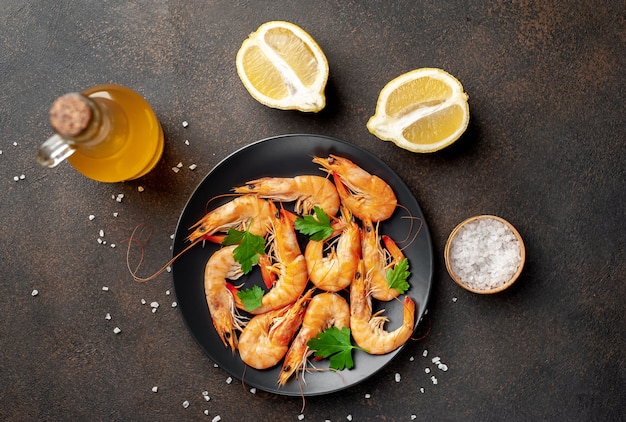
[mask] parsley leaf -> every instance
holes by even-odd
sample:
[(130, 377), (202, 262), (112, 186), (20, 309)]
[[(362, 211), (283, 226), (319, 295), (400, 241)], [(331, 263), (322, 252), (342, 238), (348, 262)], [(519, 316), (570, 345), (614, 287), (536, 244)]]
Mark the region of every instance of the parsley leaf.
[(237, 292), (237, 296), (243, 304), (246, 311), (252, 311), (258, 308), (262, 305), (262, 299), (264, 292), (259, 286), (255, 285), (250, 289), (244, 289)]
[(311, 349), (315, 351), (315, 357), (330, 358), (330, 368), (336, 370), (351, 369), (355, 366), (352, 357), (352, 349), (358, 349), (362, 350), (360, 347), (352, 345), (350, 339), (350, 329), (346, 327), (339, 329), (333, 326), (320, 333), (317, 337), (309, 340), (306, 345)]
[(311, 240), (320, 241), (324, 240), (331, 236), (334, 230), (331, 225), (330, 218), (321, 207), (315, 206), (314, 209), (315, 216), (310, 215), (306, 215), (302, 217), (298, 217), (295, 221), (295, 228), (303, 234), (310, 236)]
[(238, 245), (233, 252), (234, 259), (241, 265), (242, 272), (246, 274), (251, 271), (252, 267), (258, 263), (258, 255), (261, 255), (265, 253), (265, 239), (262, 237), (251, 233), (247, 230), (245, 231), (241, 231), (231, 228), (222, 242), (225, 246), (238, 244)]
[(410, 286), (408, 282), (406, 281), (410, 275), (410, 273), (408, 270), (408, 259), (404, 258), (397, 263), (393, 268), (388, 270), (386, 274), (386, 277), (389, 288), (395, 288), (400, 294), (404, 294), (408, 290)]

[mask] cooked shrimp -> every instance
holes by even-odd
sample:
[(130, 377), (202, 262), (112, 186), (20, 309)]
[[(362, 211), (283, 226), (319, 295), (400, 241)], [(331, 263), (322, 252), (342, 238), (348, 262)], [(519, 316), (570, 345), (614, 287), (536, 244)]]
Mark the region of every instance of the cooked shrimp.
[(279, 385), (284, 385), (293, 374), (300, 369), (305, 370), (307, 358), (312, 353), (307, 346), (307, 342), (328, 328), (334, 326), (338, 328), (349, 327), (350, 321), (350, 309), (346, 300), (342, 297), (335, 293), (326, 292), (316, 295), (311, 300), (307, 308), (301, 328), (291, 345), (286, 355), (279, 378)]
[(242, 362), (256, 369), (266, 369), (275, 365), (284, 357), (288, 350), (291, 341), (299, 329), (305, 314), (306, 306), (310, 299), (312, 292), (311, 290), (294, 303), (285, 307), (255, 316), (248, 323), (240, 335), (238, 348)]
[(362, 220), (368, 218), (375, 222), (382, 221), (392, 216), (397, 204), (397, 199), (393, 190), (386, 182), (377, 176), (371, 174), (349, 160), (335, 155), (331, 155), (327, 158), (314, 157), (313, 162), (322, 165), (323, 169), (333, 175), (337, 191), (343, 204), (348, 207), (354, 216)]
[(242, 195), (209, 212), (190, 229), (196, 229), (188, 236), (187, 240), (194, 242), (200, 239), (209, 237), (219, 231), (224, 231), (234, 227), (242, 229), (247, 229), (253, 234), (261, 236), (265, 236), (269, 228), (269, 219), (271, 215), (271, 210), (268, 201), (253, 195)]
[(350, 298), (350, 308), (351, 312), (350, 325), (352, 336), (357, 345), (371, 354), (386, 354), (396, 349), (405, 343), (410, 337), (414, 330), (415, 303), (406, 295), (403, 306), (403, 324), (393, 331), (385, 331), (384, 325), (389, 320), (380, 314), (384, 311), (382, 310), (372, 315), (372, 304), (370, 294), (368, 290), (369, 280), (365, 275), (362, 261), (357, 274), (351, 285)]
[(326, 242), (311, 240), (307, 243), (304, 254), (306, 261), (310, 279), (318, 288), (327, 291), (336, 292), (349, 286), (358, 268), (361, 253), (360, 236), (360, 229), (355, 221), (345, 221), (346, 217), (342, 217), (341, 229), (338, 239), (334, 240), (327, 248), (329, 252), (324, 256)]
[(227, 278), (234, 280), (240, 277), (242, 274), (240, 265), (234, 259), (233, 254), (234, 246), (229, 246), (218, 250), (210, 257), (205, 267), (204, 282), (204, 287), (207, 303), (215, 329), (223, 343), (227, 348), (229, 345), (233, 352), (237, 347), (237, 338), (235, 334), (235, 330), (241, 331), (244, 324), (237, 312), (233, 294), (228, 287)]
[(400, 293), (394, 288), (390, 288), (386, 277), (387, 271), (395, 266), (400, 260), (404, 259), (404, 255), (390, 237), (382, 235), (382, 240), (385, 245), (386, 249), (383, 249), (381, 245), (381, 238), (378, 234), (378, 230), (371, 221), (367, 219), (363, 221), (363, 228), (361, 232), (361, 239), (362, 255), (366, 274), (370, 281), (371, 294), (373, 298), (384, 301), (388, 301), (397, 297)]
[(337, 213), (340, 203), (340, 199), (335, 186), (332, 181), (324, 177), (313, 175), (300, 175), (292, 178), (270, 177), (266, 177), (250, 181), (243, 186), (235, 187), (234, 191), (238, 193), (252, 193), (264, 198), (283, 201), (295, 201), (295, 211), (300, 214), (309, 214), (316, 205), (322, 208), (328, 215), (333, 216)]
[[(264, 269), (275, 276), (271, 289), (262, 296), (262, 306), (249, 312), (259, 314), (281, 308), (296, 301), (305, 290), (308, 279), (306, 261), (300, 249), (294, 228), (293, 217), (285, 209), (277, 210), (274, 204), (270, 201), (270, 206), (273, 210), (271, 221), (270, 252), (274, 262), (271, 266)], [(237, 306), (243, 307), (238, 301)]]

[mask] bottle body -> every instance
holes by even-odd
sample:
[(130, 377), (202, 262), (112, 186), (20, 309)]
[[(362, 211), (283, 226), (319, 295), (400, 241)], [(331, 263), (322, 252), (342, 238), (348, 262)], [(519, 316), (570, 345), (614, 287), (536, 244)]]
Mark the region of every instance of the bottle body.
[(117, 85), (108, 84), (95, 86), (82, 91), (81, 94), (93, 101), (102, 114), (101, 122), (92, 140), (80, 143), (67, 159), (75, 169), (85, 176), (98, 181), (107, 182), (119, 182), (138, 178), (149, 172), (158, 162), (162, 154), (164, 145), (163, 132), (160, 124), (147, 101), (133, 90)]

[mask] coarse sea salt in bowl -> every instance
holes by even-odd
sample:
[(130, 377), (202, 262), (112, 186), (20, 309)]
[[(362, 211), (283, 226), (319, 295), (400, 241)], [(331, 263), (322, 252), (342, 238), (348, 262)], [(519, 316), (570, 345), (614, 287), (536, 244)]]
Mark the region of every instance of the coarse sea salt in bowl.
[(462, 287), (472, 292), (482, 294), (490, 294), (503, 291), (514, 283), (521, 273), (525, 259), (525, 246), (519, 233), (509, 222), (499, 217), (491, 215), (480, 215), (469, 218), (457, 225), (451, 233), (445, 245), (444, 256), (446, 267), (452, 279)]

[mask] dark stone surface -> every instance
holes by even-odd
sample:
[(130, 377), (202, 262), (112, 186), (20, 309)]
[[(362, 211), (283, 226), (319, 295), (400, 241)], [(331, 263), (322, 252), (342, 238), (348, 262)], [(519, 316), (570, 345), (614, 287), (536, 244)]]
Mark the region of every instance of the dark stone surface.
[[(171, 278), (166, 274), (147, 284), (134, 283), (126, 268), (126, 242), (136, 224), (149, 223), (154, 229), (142, 271), (149, 274), (169, 259), (172, 232), (188, 197), (209, 170), (231, 152), (255, 140), (284, 133), (316, 133), (342, 138), (375, 153), (395, 170), (412, 189), (427, 218), (436, 255), (434, 286), (422, 339), (411, 342), (394, 362), (370, 379), (341, 393), (306, 399), (305, 420), (412, 420), (547, 420), (623, 420), (626, 416), (625, 199), (626, 13), (624, 2), (447, 1), (343, 2), (153, 1), (117, 2), (4, 0), (0, 4), (0, 192), (0, 287), (0, 420), (212, 420), (299, 420), (301, 399), (250, 393), (207, 359), (190, 335), (176, 307)], [(119, 184), (101, 184), (83, 178), (66, 163), (53, 170), (41, 169), (34, 159), (36, 147), (51, 134), (46, 113), (55, 97), (108, 81), (128, 86), (146, 96), (163, 124), (167, 143), (164, 157), (155, 170), (141, 180)], [(314, 116), (262, 107), (247, 94), (235, 72), (234, 59), (241, 42), (264, 21), (284, 19), (300, 25), (318, 41), (329, 59), (328, 108)], [(471, 125), (461, 140), (446, 150), (430, 155), (412, 154), (371, 136), (364, 125), (373, 113), (379, 90), (393, 77), (417, 67), (441, 67), (458, 77), (470, 95)], [(502, 294), (486, 297), (463, 292), (447, 275), (442, 257), (445, 240), (456, 224), (471, 215), (492, 213), (511, 221), (523, 235), (527, 250), (527, 264), (518, 283)], [(440, 372), (429, 360), (437, 355), (450, 367)], [(106, 247), (96, 243), (101, 228), (105, 231)], [(157, 313), (150, 312), (151, 300), (161, 303)], [(179, 161), (185, 165), (178, 174), (170, 171)], [(201, 392), (208, 390), (211, 400), (205, 403)], [(111, 197), (124, 192), (121, 204)]]

